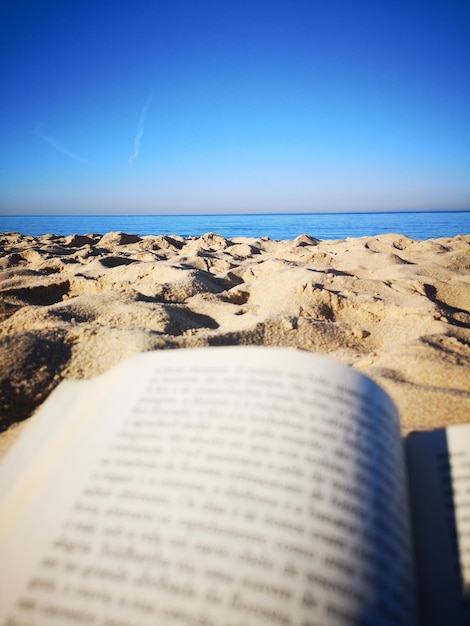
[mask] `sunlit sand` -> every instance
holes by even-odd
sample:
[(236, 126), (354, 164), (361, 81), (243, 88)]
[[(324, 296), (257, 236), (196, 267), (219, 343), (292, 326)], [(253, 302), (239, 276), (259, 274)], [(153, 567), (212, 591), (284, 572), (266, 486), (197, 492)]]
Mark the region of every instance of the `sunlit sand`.
[[(1, 424), (3, 430), (29, 417), (63, 378), (87, 378), (104, 371), (133, 352), (204, 345), (257, 344), (289, 347), (325, 353), (368, 374), (386, 389), (400, 410), (403, 431), (425, 430), (470, 420), (470, 236), (418, 241), (396, 234), (335, 241), (318, 241), (304, 234), (293, 241), (239, 238), (228, 239), (212, 234), (186, 239), (176, 236), (139, 236), (111, 233), (104, 235), (31, 237), (14, 234), (1, 235), (0, 282), (1, 308), (0, 328)], [(18, 429), (14, 427), (2, 435), (4, 447)]]

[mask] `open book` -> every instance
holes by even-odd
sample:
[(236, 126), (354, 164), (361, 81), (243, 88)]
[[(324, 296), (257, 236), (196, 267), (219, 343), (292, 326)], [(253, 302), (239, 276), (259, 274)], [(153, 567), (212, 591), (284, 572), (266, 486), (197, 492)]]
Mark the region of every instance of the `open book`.
[(137, 626), (154, 625), (185, 626), (306, 625), (463, 624), (467, 618), (465, 601), (470, 578), (470, 431), (465, 426), (401, 439), (397, 414), (391, 399), (371, 380), (344, 365), (304, 352), (273, 348), (225, 347), (145, 353), (132, 358), (95, 380), (63, 383), (53, 392), (0, 465), (0, 622), (1, 626), (54, 625)]

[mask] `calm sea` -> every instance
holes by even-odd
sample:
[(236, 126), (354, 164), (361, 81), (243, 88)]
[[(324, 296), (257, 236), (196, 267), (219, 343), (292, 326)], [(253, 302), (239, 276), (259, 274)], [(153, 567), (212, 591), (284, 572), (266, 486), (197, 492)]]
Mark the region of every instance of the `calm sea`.
[(304, 233), (319, 239), (341, 239), (389, 233), (400, 233), (415, 239), (425, 239), (470, 234), (470, 211), (437, 211), (433, 212), (415, 212), (276, 214), (171, 215), (94, 215), (0, 216), (0, 232), (19, 232), (23, 234), (37, 236), (50, 233), (64, 235), (118, 231), (141, 235), (174, 234), (184, 236), (196, 236), (212, 232), (228, 237), (268, 237), (272, 239), (292, 239)]

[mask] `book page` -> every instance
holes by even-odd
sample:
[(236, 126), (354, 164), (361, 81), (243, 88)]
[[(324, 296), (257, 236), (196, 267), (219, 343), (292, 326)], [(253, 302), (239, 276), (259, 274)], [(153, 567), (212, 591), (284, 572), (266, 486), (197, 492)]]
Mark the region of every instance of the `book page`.
[(470, 426), (464, 425), (427, 433), (411, 435), (405, 442), (409, 472), (410, 492), (412, 505), (417, 576), (420, 601), (421, 622), (432, 626), (445, 623), (454, 624), (468, 624), (470, 620)]
[[(103, 626), (258, 624), (294, 625), (323, 624), (414, 624), (414, 588), (402, 446), (396, 413), (390, 399), (368, 379), (325, 358), (291, 350), (244, 348), (184, 350), (140, 355), (102, 382), (111, 391), (94, 397), (91, 410), (50, 462), (48, 471), (30, 467), (4, 499), (0, 520), (5, 512), (11, 523), (0, 527), (0, 561), (9, 564), (0, 574), (0, 623), (10, 626), (32, 624), (95, 624)], [(45, 474), (41, 485), (34, 476)]]

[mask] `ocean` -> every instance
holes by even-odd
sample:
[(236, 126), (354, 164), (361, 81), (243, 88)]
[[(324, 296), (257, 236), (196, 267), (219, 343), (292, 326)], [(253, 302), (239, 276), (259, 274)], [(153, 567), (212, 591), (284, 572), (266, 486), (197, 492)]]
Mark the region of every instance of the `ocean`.
[(94, 233), (104, 234), (113, 230), (140, 235), (164, 235), (199, 236), (211, 231), (229, 238), (241, 236), (258, 238), (265, 237), (275, 240), (292, 239), (304, 233), (323, 240), (353, 238), (388, 233), (398, 233), (420, 240), (453, 236), (470, 233), (470, 211), (435, 211), (427, 212), (310, 213), (260, 214), (176, 215), (71, 215), (0, 216), (0, 232), (19, 232), (25, 235), (40, 236), (48, 233), (62, 235)]

